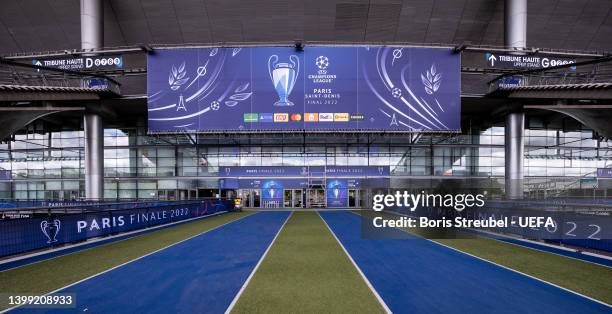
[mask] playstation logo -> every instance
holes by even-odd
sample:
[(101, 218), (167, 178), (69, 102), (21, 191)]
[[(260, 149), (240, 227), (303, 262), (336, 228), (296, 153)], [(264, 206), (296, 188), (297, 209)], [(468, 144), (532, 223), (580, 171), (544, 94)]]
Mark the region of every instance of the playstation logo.
[(43, 220), (40, 225), (41, 230), (47, 239), (47, 244), (53, 243), (58, 241), (57, 236), (60, 230), (61, 224), (60, 220), (59, 219), (55, 219), (51, 222), (47, 221), (48, 220)]

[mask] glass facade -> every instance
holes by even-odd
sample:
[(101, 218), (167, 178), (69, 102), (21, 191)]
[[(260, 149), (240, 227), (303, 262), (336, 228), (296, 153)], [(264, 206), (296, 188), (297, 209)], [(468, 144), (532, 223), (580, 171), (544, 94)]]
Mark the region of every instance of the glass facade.
[[(269, 134), (213, 135), (176, 134), (172, 135), (147, 135), (144, 128), (107, 128), (104, 132), (104, 169), (105, 173), (104, 196), (109, 199), (170, 199), (201, 197), (201, 190), (219, 190), (219, 168), (227, 166), (390, 166), (391, 180), (399, 185), (411, 184), (420, 179), (436, 180), (479, 179), (481, 184), (489, 185), (496, 194), (503, 195), (504, 157), (504, 127), (493, 126), (460, 134), (385, 135), (381, 134)], [(9, 170), (12, 179), (0, 181), (0, 198), (29, 199), (72, 199), (84, 197), (83, 131), (66, 130), (45, 132), (25, 130), (10, 141), (0, 144), (0, 170)], [(560, 196), (571, 192), (573, 196), (608, 195), (606, 187), (596, 184), (596, 168), (610, 167), (612, 159), (612, 144), (594, 139), (591, 130), (565, 130), (531, 127), (525, 131), (525, 190), (531, 197)]]

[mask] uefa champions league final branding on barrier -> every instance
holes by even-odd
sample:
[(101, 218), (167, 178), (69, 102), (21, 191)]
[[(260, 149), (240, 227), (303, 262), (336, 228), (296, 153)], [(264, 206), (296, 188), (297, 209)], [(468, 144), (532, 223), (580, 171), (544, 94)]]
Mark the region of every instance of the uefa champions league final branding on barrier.
[(149, 130), (155, 132), (173, 131), (338, 130), (448, 131), (458, 131), (460, 112), (460, 57), (450, 49), (372, 46), (368, 47), (345, 46), (341, 47), (313, 46), (300, 51), (286, 47), (234, 48), (200, 48), (162, 49), (148, 56), (148, 110)]
[[(5, 233), (0, 234), (0, 257), (66, 243), (84, 240), (88, 238), (97, 237), (164, 224), (209, 214), (226, 208), (222, 206), (217, 208), (214, 204), (195, 203), (161, 208), (152, 208), (118, 209), (111, 215), (106, 211), (65, 215), (57, 215), (43, 218), (29, 217), (29, 219), (13, 219), (6, 227)], [(32, 234), (35, 236), (26, 241), (22, 241), (16, 244), (10, 236), (16, 234)]]

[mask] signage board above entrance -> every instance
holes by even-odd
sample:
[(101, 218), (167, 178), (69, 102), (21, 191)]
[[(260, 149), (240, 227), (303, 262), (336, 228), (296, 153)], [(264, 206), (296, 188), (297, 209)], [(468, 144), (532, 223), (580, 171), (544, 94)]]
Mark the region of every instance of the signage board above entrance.
[(279, 167), (271, 166), (231, 166), (229, 167), (220, 167), (219, 172), (219, 176), (224, 177), (305, 177), (309, 176), (318, 177), (367, 177), (390, 176), (390, 166), (308, 166), (283, 166)]
[(460, 131), (460, 55), (447, 48), (430, 48), (371, 46), (309, 46), (299, 51), (292, 47), (199, 48), (159, 49), (147, 58), (148, 129), (152, 132), (295, 131), (386, 131), (417, 132)]

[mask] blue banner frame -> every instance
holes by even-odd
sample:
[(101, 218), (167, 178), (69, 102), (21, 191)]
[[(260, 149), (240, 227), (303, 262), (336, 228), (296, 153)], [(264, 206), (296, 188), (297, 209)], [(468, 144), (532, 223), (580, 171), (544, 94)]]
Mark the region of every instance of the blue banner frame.
[(396, 47), (388, 46), (310, 46), (299, 52), (291, 47), (209, 48), (160, 49), (147, 57), (148, 130), (152, 132), (290, 131), (296, 130), (315, 131), (344, 131), (453, 132), (460, 131), (460, 55), (447, 48)]

